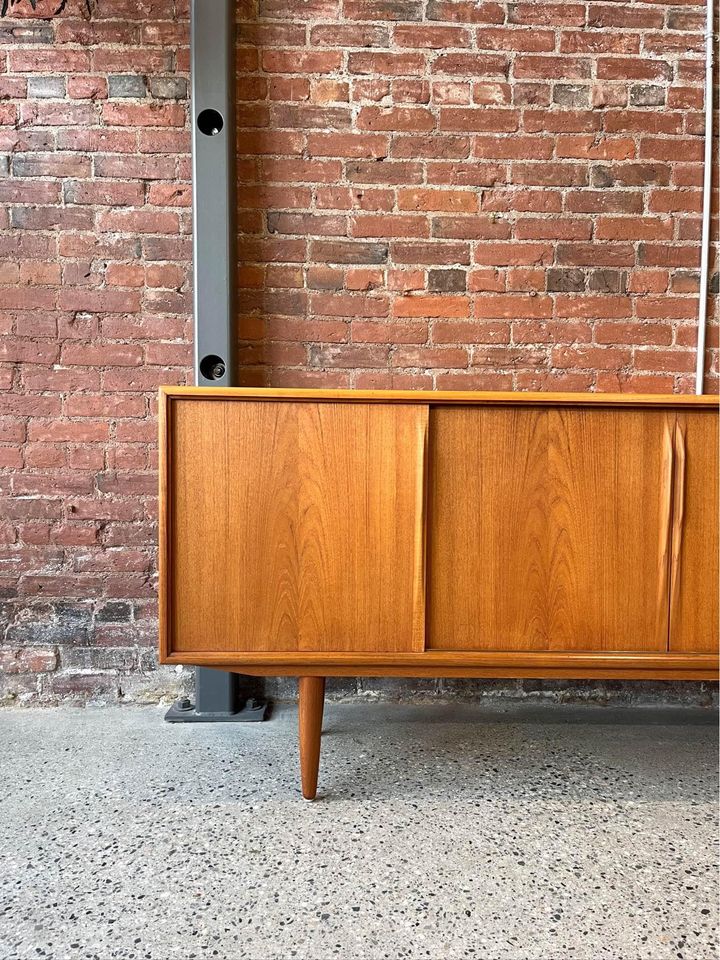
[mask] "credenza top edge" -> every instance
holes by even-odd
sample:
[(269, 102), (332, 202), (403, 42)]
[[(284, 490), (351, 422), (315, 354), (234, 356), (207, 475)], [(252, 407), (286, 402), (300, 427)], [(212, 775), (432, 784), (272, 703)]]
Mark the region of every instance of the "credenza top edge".
[(423, 391), (290, 388), (163, 386), (159, 388), (161, 399), (186, 399), (282, 401), (411, 403), (441, 405), (591, 406), (700, 408), (720, 409), (720, 398), (716, 395), (586, 393), (471, 391)]

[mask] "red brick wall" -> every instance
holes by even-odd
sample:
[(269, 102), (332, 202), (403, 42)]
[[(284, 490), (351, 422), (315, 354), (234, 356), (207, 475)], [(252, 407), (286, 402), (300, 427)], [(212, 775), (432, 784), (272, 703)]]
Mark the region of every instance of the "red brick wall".
[[(238, 176), (241, 381), (254, 384), (434, 388), (692, 391), (697, 303), (702, 165), (703, 6), (690, 3), (551, 2), (447, 0), (238, 0)], [(97, 0), (90, 20), (77, 0), (53, 17), (57, 3), (20, 1), (0, 23), (1, 256), (0, 428), (2, 647), (5, 692), (50, 701), (68, 696), (150, 697), (173, 685), (173, 674), (154, 671), (155, 615), (155, 387), (190, 380), (191, 336), (187, 9), (183, 0)], [(718, 385), (714, 358), (707, 389)]]

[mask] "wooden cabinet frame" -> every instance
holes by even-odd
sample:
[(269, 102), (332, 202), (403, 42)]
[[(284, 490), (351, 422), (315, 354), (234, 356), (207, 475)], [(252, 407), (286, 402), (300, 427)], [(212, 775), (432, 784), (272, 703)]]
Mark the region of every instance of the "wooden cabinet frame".
[[(160, 497), (159, 540), (160, 662), (212, 667), (246, 674), (311, 678), (304, 688), (313, 704), (322, 703), (321, 681), (326, 676), (496, 677), (713, 680), (718, 676), (717, 636), (717, 464), (718, 401), (717, 397), (609, 394), (487, 393), (164, 387), (160, 389)], [(174, 534), (178, 475), (201, 455), (212, 461), (212, 451), (186, 449), (179, 467), (174, 458), (180, 441), (176, 433), (177, 410), (200, 401), (215, 403), (373, 405), (425, 409), (413, 422), (421, 424), (416, 445), (407, 455), (416, 471), (411, 481), (418, 486), (417, 508), (411, 517), (414, 540), (412, 643), (405, 648), (375, 649), (371, 642), (356, 650), (352, 636), (359, 637), (357, 623), (342, 649), (313, 651), (286, 643), (276, 650), (271, 635), (262, 649), (240, 649), (231, 637), (207, 643), (179, 642), (173, 634), (174, 614), (184, 599), (174, 593), (174, 580), (180, 559)], [(428, 649), (428, 606), (434, 599), (426, 595), (429, 482), (428, 419), (432, 425), (431, 410), (441, 407), (578, 410), (621, 410), (665, 412), (667, 425), (658, 466), (658, 488), (664, 500), (663, 519), (658, 531), (661, 582), (667, 584), (668, 640), (665, 649), (620, 650)], [(301, 711), (309, 732), (306, 754), (314, 758), (318, 725), (317, 708)], [(227, 468), (228, 459), (220, 451), (217, 463), (207, 462), (207, 475)], [(194, 483), (202, 498), (203, 474), (195, 466)], [(398, 590), (409, 589), (407, 576), (400, 569)], [(203, 438), (203, 420), (197, 418), (195, 437)], [(366, 431), (368, 445), (378, 432), (375, 425)], [(220, 448), (223, 444), (223, 430), (213, 427)], [(693, 548), (702, 540), (704, 552), (700, 560)], [(387, 550), (379, 555), (387, 576)], [(218, 500), (227, 511), (227, 490)], [(253, 463), (248, 461), (246, 475), (253, 479)], [(292, 454), (287, 472), (295, 470)], [(317, 602), (333, 603), (331, 595)]]
[[(717, 397), (643, 395), (495, 393), (313, 390), (169, 387), (160, 391), (160, 657), (162, 663), (208, 666), (255, 675), (282, 675), (504, 677), (642, 679), (715, 679), (719, 663), (716, 651), (696, 653), (672, 649), (661, 652), (586, 651), (582, 652), (427, 650), (420, 652), (337, 652), (201, 650), (175, 650), (170, 628), (173, 564), (170, 531), (173, 521), (172, 482), (169, 453), (173, 444), (173, 405), (201, 399), (216, 402), (300, 402), (358, 404), (418, 404), (427, 407), (443, 406), (562, 407), (665, 410), (679, 414), (694, 411), (718, 411)], [(684, 503), (684, 424), (678, 418), (668, 456), (672, 480), (666, 495), (672, 499), (672, 519), (667, 531), (671, 589), (677, 591)], [(708, 591), (717, 586), (708, 578)], [(427, 483), (426, 463), (422, 482)], [(425, 510), (419, 522), (425, 525)]]

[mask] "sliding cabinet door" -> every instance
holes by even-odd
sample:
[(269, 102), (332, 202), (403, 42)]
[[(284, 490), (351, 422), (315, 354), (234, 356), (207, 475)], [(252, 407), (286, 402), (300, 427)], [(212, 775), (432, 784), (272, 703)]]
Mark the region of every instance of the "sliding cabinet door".
[(436, 407), (431, 412), (430, 430), (428, 647), (447, 650), (664, 651), (667, 646), (669, 535), (672, 453), (671, 423), (663, 411), (569, 407)]
[(718, 416), (715, 410), (678, 413), (675, 437), (675, 470), (670, 622), (670, 648), (672, 652), (693, 653), (717, 653), (719, 632), (718, 601), (719, 570), (718, 565), (718, 525), (718, 493), (720, 482), (718, 463)]
[(181, 399), (172, 401), (169, 428), (168, 528), (169, 532), (168, 594), (171, 651), (181, 653), (220, 651), (411, 652), (424, 649), (424, 470), (427, 409), (424, 405)]

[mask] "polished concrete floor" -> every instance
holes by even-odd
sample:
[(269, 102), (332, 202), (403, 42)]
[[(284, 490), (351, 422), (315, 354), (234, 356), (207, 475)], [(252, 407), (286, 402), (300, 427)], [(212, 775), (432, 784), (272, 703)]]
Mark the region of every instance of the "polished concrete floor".
[(709, 714), (635, 708), (620, 713), (593, 707), (489, 708), (473, 705), (332, 704), (327, 711), (319, 799), (307, 804), (298, 792), (294, 709), (284, 707), (265, 725), (166, 725), (156, 708), (67, 709), (0, 712), (0, 957), (4, 960), (192, 960), (202, 958), (265, 960), (399, 960), (403, 958), (506, 960), (711, 960), (717, 950), (717, 732)]

